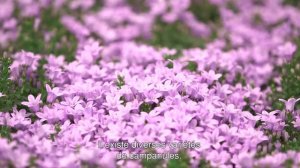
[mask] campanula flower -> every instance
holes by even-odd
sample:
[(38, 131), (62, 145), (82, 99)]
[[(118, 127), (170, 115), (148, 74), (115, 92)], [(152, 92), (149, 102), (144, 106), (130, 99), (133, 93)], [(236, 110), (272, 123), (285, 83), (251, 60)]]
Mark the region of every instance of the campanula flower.
[(39, 94), (36, 98), (32, 95), (29, 95), (28, 98), (28, 102), (22, 102), (22, 104), (28, 107), (35, 112), (39, 110), (39, 105), (42, 103), (41, 98), (41, 94)]
[(296, 104), (300, 99), (300, 98), (296, 99), (295, 98), (291, 98), (287, 100), (281, 99), (278, 100), (282, 102), (285, 104), (285, 107), (288, 112), (294, 112), (294, 108)]

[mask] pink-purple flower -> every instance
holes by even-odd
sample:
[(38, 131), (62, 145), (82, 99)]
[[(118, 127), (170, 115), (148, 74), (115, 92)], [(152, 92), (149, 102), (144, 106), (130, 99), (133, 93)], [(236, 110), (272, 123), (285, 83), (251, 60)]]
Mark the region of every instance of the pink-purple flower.
[(22, 102), (22, 105), (24, 105), (28, 107), (35, 112), (39, 110), (40, 105), (42, 102), (41, 98), (41, 94), (39, 94), (36, 98), (32, 95), (30, 95), (28, 96), (28, 100), (29, 101), (25, 102), (26, 101)]

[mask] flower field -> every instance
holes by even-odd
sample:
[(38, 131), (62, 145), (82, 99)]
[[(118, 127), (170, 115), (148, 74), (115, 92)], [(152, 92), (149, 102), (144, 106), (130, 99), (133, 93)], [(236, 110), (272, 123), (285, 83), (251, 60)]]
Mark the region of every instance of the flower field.
[(49, 0), (0, 0), (0, 168), (176, 168), (300, 168), (300, 1), (296, 0)]

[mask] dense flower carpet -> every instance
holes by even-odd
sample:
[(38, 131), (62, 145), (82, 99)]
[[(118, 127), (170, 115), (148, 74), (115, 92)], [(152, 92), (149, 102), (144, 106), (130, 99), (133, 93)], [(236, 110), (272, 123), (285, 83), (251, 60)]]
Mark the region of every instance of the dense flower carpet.
[(300, 1), (296, 0), (0, 0), (0, 167), (9, 168), (200, 168), (300, 168)]

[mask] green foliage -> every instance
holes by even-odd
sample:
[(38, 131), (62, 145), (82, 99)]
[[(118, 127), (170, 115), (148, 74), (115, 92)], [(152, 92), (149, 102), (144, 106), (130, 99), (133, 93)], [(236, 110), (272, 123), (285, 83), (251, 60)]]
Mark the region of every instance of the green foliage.
[(139, 110), (145, 112), (149, 113), (151, 111), (156, 107), (156, 104), (152, 103), (153, 104), (144, 102), (139, 106)]
[(137, 12), (145, 12), (149, 10), (149, 8), (144, 0), (128, 0), (128, 2), (132, 9)]
[(169, 62), (166, 66), (170, 69), (174, 68), (173, 67), (173, 62)]
[[(42, 99), (45, 101), (47, 94), (45, 87), (45, 85), (48, 81), (44, 75), (44, 71), (42, 67), (45, 63), (44, 60), (41, 60), (38, 68), (37, 73), (38, 74), (36, 79), (31, 79), (26, 78), (24, 72), (20, 78), (21, 82), (20, 84), (15, 82), (10, 79), (10, 71), (11, 59), (7, 56), (2, 56), (0, 59), (0, 66), (1, 70), (0, 73), (0, 92), (6, 96), (0, 98), (0, 112), (10, 112), (14, 106), (18, 109), (25, 109), (29, 112), (29, 109), (21, 104), (21, 102), (27, 100), (28, 95), (32, 94), (36, 97), (40, 92), (42, 95)], [(5, 137), (10, 139), (10, 134), (13, 130), (7, 126), (0, 126), (0, 133), (1, 137)], [(31, 115), (32, 122), (36, 120), (36, 115)], [(39, 82), (40, 87), (37, 86), (36, 80)]]
[(236, 76), (234, 81), (233, 82), (235, 85), (239, 83), (240, 83), (244, 86), (246, 86), (246, 80), (242, 74), (238, 73)]
[(253, 2), (255, 5), (262, 6), (265, 4), (265, 2), (264, 4), (265, 0), (253, 0)]
[[(40, 25), (38, 29), (34, 29), (35, 21), (33, 18), (27, 18), (22, 20), (20, 26), (20, 35), (14, 44), (6, 50), (10, 52), (14, 52), (22, 50), (29, 51), (40, 54), (47, 54), (64, 55), (67, 61), (71, 61), (74, 60), (75, 51), (77, 46), (76, 38), (69, 32), (68, 32), (60, 22), (60, 17), (49, 9), (47, 9), (42, 12)], [(44, 58), (40, 59), (38, 68), (36, 72), (36, 76), (32, 79), (27, 78), (24, 73), (21, 74), (20, 83), (10, 80), (10, 67), (12, 60), (10, 56), (4, 55), (0, 55), (0, 92), (6, 95), (0, 99), (0, 112), (10, 112), (15, 105), (19, 109), (23, 108), (29, 111), (29, 109), (21, 104), (21, 102), (27, 100), (28, 95), (32, 94), (32, 95), (36, 96), (41, 93), (43, 102), (46, 102), (47, 93), (45, 85), (50, 82), (45, 75), (45, 71), (43, 67), (47, 62)], [(0, 133), (1, 137), (10, 138), (11, 128), (4, 126), (0, 126)], [(48, 43), (44, 39), (44, 32), (52, 32), (53, 34)], [(32, 122), (35, 121), (36, 117), (35, 115), (31, 115)], [(23, 72), (27, 72), (24, 66)], [(14, 14), (18, 15), (18, 11)]]
[(194, 61), (189, 61), (187, 66), (185, 68), (190, 71), (194, 72), (197, 71), (198, 67), (198, 64)]
[(293, 97), (300, 97), (300, 50), (298, 50), (291, 62), (285, 65), (283, 69), (282, 82), (282, 92), (284, 93), (283, 95), (285, 99)]
[[(22, 50), (29, 51), (40, 54), (47, 54), (64, 55), (67, 61), (71, 61), (74, 60), (75, 51), (77, 46), (76, 38), (69, 32), (68, 32), (60, 22), (60, 18), (58, 14), (53, 13), (51, 9), (45, 9), (41, 14), (41, 22), (39, 28), (37, 29), (34, 28), (35, 20), (32, 18), (27, 18), (21, 21), (20, 28), (20, 34), (13, 47), (9, 49), (10, 52), (14, 52)], [(8, 56), (1, 58), (0, 62), (1, 66), (0, 92), (1, 92), (7, 95), (4, 99), (0, 99), (0, 110), (5, 111), (11, 110), (14, 105), (21, 107), (20, 102), (26, 100), (28, 95), (32, 94), (36, 96), (40, 93), (42, 94), (42, 99), (45, 103), (46, 99), (47, 93), (44, 85), (51, 82), (45, 77), (45, 71), (43, 67), (46, 63), (46, 61), (43, 57), (40, 61), (35, 79), (27, 79), (23, 73), (21, 78), (22, 84), (17, 84), (9, 79), (10, 72), (9, 67), (12, 61)], [(44, 32), (51, 32), (54, 34), (48, 43), (44, 39)], [(56, 44), (60, 44), (59, 46)]]
[(163, 167), (161, 166), (162, 164), (162, 160), (150, 159), (149, 160), (143, 159), (142, 162), (143, 168), (159, 168)]
[[(283, 90), (279, 91), (276, 89), (277, 87), (276, 83), (271, 80), (269, 83), (270, 88), (271, 86), (272, 94), (269, 95), (269, 99), (270, 99), (272, 103), (272, 107), (275, 111), (275, 109), (283, 110), (284, 108), (284, 103), (280, 102), (278, 99), (283, 98), (281, 99), (286, 99), (286, 100), (292, 97), (296, 98), (300, 97), (300, 91), (299, 87), (300, 81), (300, 72), (299, 68), (296, 67), (299, 66), (300, 55), (299, 48), (296, 54), (295, 54), (293, 59), (288, 63), (281, 68), (280, 69), (282, 77), (281, 85)], [(292, 123), (294, 120), (292, 113), (288, 113), (286, 117), (287, 117), (285, 122), (286, 122), (285, 130), (288, 134), (290, 139), (286, 140), (285, 140), (281, 137), (277, 137), (274, 142), (276, 141), (281, 143), (281, 149), (284, 153), (285, 152), (289, 150), (293, 150), (300, 151), (300, 132), (295, 128), (294, 127)], [(289, 165), (289, 162), (287, 162), (287, 165)]]
[(29, 166), (30, 168), (34, 168), (37, 167), (37, 162), (36, 164), (37, 157), (33, 156), (32, 155), (29, 159)]
[(16, 51), (23, 50), (30, 51), (36, 53), (40, 53), (42, 52), (44, 47), (43, 36), (35, 31), (33, 27), (34, 27), (34, 19), (24, 19), (20, 27), (21, 30), (18, 38), (14, 44), (14, 50)]
[[(14, 51), (18, 51), (22, 49), (28, 51), (41, 54), (45, 54), (64, 55), (67, 61), (71, 61), (74, 60), (75, 50), (76, 52), (77, 42), (76, 37), (67, 30), (60, 22), (60, 15), (56, 14), (50, 9), (45, 9), (41, 14), (41, 22), (37, 30), (34, 28), (35, 20), (31, 18), (24, 19), (21, 23), (20, 27), (21, 31), (19, 36), (14, 45)], [(44, 40), (44, 33), (51, 33), (53, 34), (49, 41)]]
[[(279, 97), (286, 100), (293, 97), (295, 98), (299, 98), (300, 96), (300, 40), (298, 39), (294, 41), (298, 45), (298, 49), (294, 55), (291, 61), (286, 64), (283, 66), (278, 68), (278, 70), (281, 74), (282, 80), (281, 79), (281, 84), (282, 90), (278, 90), (277, 87), (278, 87), (276, 83), (271, 80), (270, 81), (268, 85), (271, 87), (272, 92), (269, 96), (270, 101), (271, 99), (273, 110), (278, 109), (283, 110), (284, 108), (284, 103), (278, 101)], [(285, 130), (288, 132), (289, 136), (289, 140), (285, 141), (281, 138), (279, 140), (281, 144), (281, 150), (284, 151), (293, 150), (300, 151), (300, 132), (293, 126), (292, 122), (294, 119), (292, 115), (293, 114), (288, 113), (287, 116)], [(299, 102), (297, 106), (296, 108), (299, 108)]]
[(203, 22), (206, 23), (216, 23), (220, 22), (220, 14), (217, 6), (214, 5), (209, 2), (209, 0), (192, 0), (192, 5), (190, 5), (190, 11), (192, 11), (195, 16), (196, 16), (198, 20)]
[(166, 55), (164, 56), (164, 60), (168, 61), (168, 64), (165, 66), (168, 67), (170, 69), (174, 68), (173, 67), (173, 63), (172, 60), (174, 60), (178, 59), (182, 56), (181, 52), (178, 52), (174, 55)]
[(177, 154), (179, 154), (180, 159), (173, 159), (169, 160), (168, 164), (167, 165), (168, 168), (189, 168), (190, 166), (190, 159), (186, 152), (185, 151), (181, 151)]
[(153, 37), (150, 41), (150, 44), (160, 47), (165, 47), (179, 49), (198, 47), (203, 48), (205, 47), (205, 41), (204, 39), (193, 36), (189, 29), (182, 24), (178, 22), (176, 22), (172, 24), (162, 23), (164, 22), (158, 22), (155, 26), (154, 28)]
[(7, 167), (10, 168), (16, 168), (13, 163), (13, 161), (9, 160)]
[(233, 0), (229, 0), (231, 1), (228, 1), (227, 6), (227, 8), (231, 10), (235, 13), (239, 13), (239, 9), (236, 5)]
[(252, 115), (256, 115), (256, 113), (251, 107), (250, 101), (249, 98), (244, 98), (244, 100), (246, 103), (247, 104), (243, 107), (243, 111), (249, 111)]
[(278, 100), (284, 97), (284, 93), (280, 92), (277, 90), (278, 84), (277, 84), (272, 80), (270, 80), (266, 86), (269, 86), (271, 88), (272, 92), (272, 93), (268, 95), (268, 98), (271, 103), (272, 101), (272, 109), (276, 109), (281, 110), (284, 108), (284, 104)]
[(99, 168), (99, 165), (95, 163), (91, 163), (87, 161), (81, 161), (81, 168)]
[(253, 15), (252, 18), (252, 23), (255, 25), (259, 25), (263, 24), (264, 21), (263, 20), (260, 14), (257, 13)]
[(293, 124), (292, 123), (293, 119), (293, 115), (289, 113), (287, 114), (286, 125), (285, 130), (287, 131), (290, 137), (288, 141), (284, 142), (282, 142), (282, 149), (283, 151), (294, 150), (300, 151), (300, 132), (294, 128)]
[[(290, 61), (281, 67), (277, 68), (280, 73), (282, 78), (281, 83), (282, 90), (278, 90), (277, 88), (278, 86), (274, 81), (270, 80), (268, 84), (273, 92), (269, 95), (269, 98), (272, 103), (273, 110), (274, 109), (282, 109), (284, 108), (284, 104), (277, 100), (280, 98), (283, 99), (288, 99), (293, 97), (295, 98), (299, 98), (300, 96), (300, 39), (298, 39), (294, 41), (296, 43), (298, 48), (291, 61)], [(298, 102), (298, 106), (299, 108), (299, 104)]]
[(50, 137), (53, 142), (55, 139), (55, 138), (61, 130), (60, 124), (55, 124), (55, 133), (51, 134)]
[(11, 128), (7, 126), (1, 125), (0, 126), (0, 137), (3, 138), (11, 139), (11, 133), (10, 135), (11, 131)]
[[(63, 26), (60, 21), (60, 16), (54, 13), (52, 9), (48, 9), (43, 11), (41, 21), (41, 31), (43, 32), (47, 31), (54, 32), (54, 36), (53, 36), (48, 44), (46, 42), (46, 46), (45, 51), (48, 54), (53, 53), (51, 54), (58, 55), (64, 55), (67, 61), (73, 61), (75, 57), (74, 58), (77, 46), (77, 41), (76, 37)], [(56, 45), (59, 44), (59, 46)]]
[(298, 0), (284, 0), (283, 3), (283, 4), (290, 5), (297, 7), (300, 7), (300, 1)]
[(205, 23), (209, 23), (213, 31), (210, 37), (204, 38), (197, 37), (192, 33), (190, 29), (183, 24), (179, 22), (177, 22), (170, 24), (159, 21), (155, 25), (153, 33), (153, 38), (149, 42), (150, 44), (155, 46), (162, 47), (174, 48), (180, 50), (186, 48), (195, 48), (193, 47), (205, 48), (205, 44), (211, 41), (217, 37), (217, 31), (214, 30), (220, 26), (221, 21), (220, 18), (220, 14), (218, 8), (214, 5), (213, 5), (207, 0), (193, 0), (189, 10), (194, 13), (197, 19)]
[(45, 72), (44, 65), (48, 62), (44, 59), (42, 59), (39, 61), (39, 65), (36, 74), (37, 72), (37, 86), (39, 86), (36, 91), (35, 95), (39, 95), (37, 94), (41, 93), (41, 98), (44, 103), (46, 103), (47, 95), (46, 84), (51, 84), (50, 80), (45, 76)]
[(13, 100), (9, 101), (13, 95), (9, 94), (13, 91), (11, 91), (11, 87), (13, 86), (13, 82), (9, 79), (10, 75), (10, 72), (9, 67), (11, 63), (11, 61), (8, 57), (5, 56), (1, 57), (0, 58), (0, 92), (6, 95), (4, 97), (0, 97), (0, 111), (5, 111), (8, 109), (4, 108), (8, 106), (9, 110), (14, 104)]
[(164, 56), (164, 59), (167, 60), (175, 60), (181, 57), (183, 55), (179, 54), (174, 54), (176, 55), (168, 55)]
[[(143, 167), (144, 168), (162, 168), (162, 165), (164, 160), (162, 159), (142, 159), (141, 163)], [(154, 149), (150, 149), (150, 150), (145, 153), (155, 154), (156, 153)]]
[(0, 111), (5, 112), (11, 110), (14, 105), (20, 105), (20, 103), (21, 101), (26, 99), (28, 97), (26, 96), (25, 98), (24, 93), (27, 91), (26, 88), (22, 87), (19, 88), (16, 83), (13, 82), (10, 78), (10, 70), (9, 66), (10, 66), (12, 61), (7, 56), (3, 56), (2, 59), (0, 56), (0, 65), (1, 69), (0, 74), (0, 92), (2, 92), (5, 96), (0, 98)]
[(117, 77), (117, 81), (115, 82), (117, 86), (119, 89), (123, 86), (125, 85), (125, 81), (123, 76), (118, 75)]
[[(10, 66), (12, 61), (9, 57), (5, 56), (1, 58), (0, 59), (0, 65), (1, 69), (0, 76), (0, 92), (1, 92), (7, 96), (0, 98), (0, 111), (7, 112), (11, 110), (16, 105), (18, 109), (23, 108), (27, 109), (22, 104), (21, 106), (21, 102), (27, 100), (28, 95), (33, 94), (31, 95), (37, 96), (40, 92), (42, 95), (42, 97), (44, 101), (45, 101), (47, 94), (45, 87), (45, 84), (50, 82), (45, 78), (44, 71), (42, 67), (45, 62), (43, 59), (41, 60), (37, 71), (37, 75), (36, 79), (29, 79), (24, 75), (26, 74), (22, 73), (21, 77), (20, 78), (21, 82), (22, 83), (18, 84), (10, 79), (10, 70), (9, 66)], [(40, 87), (37, 87), (36, 81), (40, 82), (39, 83)], [(25, 73), (26, 69), (24, 69), (23, 73), (24, 71)]]
[(96, 12), (100, 10), (103, 6), (103, 2), (104, 4), (103, 0), (96, 0), (94, 5), (92, 6), (91, 11), (96, 11)]
[(293, 160), (291, 159), (287, 160), (286, 160), (284, 164), (284, 167), (287, 168), (292, 168), (293, 166)]
[(207, 161), (203, 159), (202, 159), (199, 164), (198, 168), (212, 168), (212, 167), (209, 162), (210, 161)]

